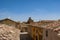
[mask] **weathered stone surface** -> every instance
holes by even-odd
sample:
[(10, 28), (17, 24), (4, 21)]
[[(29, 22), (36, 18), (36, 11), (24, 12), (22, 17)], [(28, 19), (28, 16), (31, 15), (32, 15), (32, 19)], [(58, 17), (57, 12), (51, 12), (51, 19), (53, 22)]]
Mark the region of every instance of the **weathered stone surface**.
[(0, 40), (20, 40), (20, 36), (19, 38), (20, 34), (20, 30), (15, 28), (14, 27), (3, 24), (0, 24)]

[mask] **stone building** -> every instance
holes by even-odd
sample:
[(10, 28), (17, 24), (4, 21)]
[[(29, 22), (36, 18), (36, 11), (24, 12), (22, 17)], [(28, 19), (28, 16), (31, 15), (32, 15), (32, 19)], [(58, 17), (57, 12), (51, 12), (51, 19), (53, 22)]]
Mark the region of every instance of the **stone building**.
[(26, 23), (29, 24), (34, 22), (30, 16), (28, 20)]
[[(35, 25), (28, 25), (28, 32), (32, 38), (32, 40), (42, 40), (42, 33), (43, 33), (43, 28), (39, 26), (38, 26), (35, 24)], [(35, 25), (36, 25), (36, 26)]]
[(55, 23), (47, 24), (49, 25), (42, 26), (43, 28), (43, 39), (41, 40), (60, 40), (60, 22), (53, 22)]
[(5, 19), (0, 20), (1, 25), (2, 24), (5, 24), (11, 26), (13, 26), (20, 29), (20, 23), (7, 18)]
[(32, 40), (42, 40), (43, 36), (43, 27), (42, 26), (55, 22), (56, 21), (48, 20), (43, 20), (38, 22), (34, 22), (31, 18), (32, 17), (30, 17), (27, 22), (21, 24), (22, 30), (22, 31), (26, 32), (30, 33), (29, 34), (32, 38)]
[(28, 28), (27, 24), (23, 23), (20, 23), (21, 28), (21, 32), (28, 32)]

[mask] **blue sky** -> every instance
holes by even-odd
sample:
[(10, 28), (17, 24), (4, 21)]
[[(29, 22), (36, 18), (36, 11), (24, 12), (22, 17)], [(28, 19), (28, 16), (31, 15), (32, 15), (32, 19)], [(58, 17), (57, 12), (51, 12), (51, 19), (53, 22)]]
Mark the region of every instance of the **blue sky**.
[(60, 19), (60, 0), (0, 0), (0, 19), (8, 18), (19, 21), (27, 21), (29, 17), (33, 17), (31, 18), (36, 21), (43, 20), (53, 20)]

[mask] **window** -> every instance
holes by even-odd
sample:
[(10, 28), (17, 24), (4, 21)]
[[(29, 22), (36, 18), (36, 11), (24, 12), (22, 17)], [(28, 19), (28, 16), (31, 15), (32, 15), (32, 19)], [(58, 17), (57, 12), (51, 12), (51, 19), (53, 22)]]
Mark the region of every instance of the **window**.
[(48, 37), (48, 31), (46, 31), (46, 37)]

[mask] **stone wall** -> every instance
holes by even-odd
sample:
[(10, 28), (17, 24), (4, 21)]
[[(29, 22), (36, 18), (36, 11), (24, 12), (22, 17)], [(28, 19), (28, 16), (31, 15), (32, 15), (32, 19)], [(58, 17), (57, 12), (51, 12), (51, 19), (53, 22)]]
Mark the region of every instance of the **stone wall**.
[[(58, 37), (57, 33), (50, 29), (44, 29), (43, 32), (43, 39), (41, 40), (60, 40), (60, 37)], [(46, 31), (48, 31), (47, 36), (46, 35)]]

